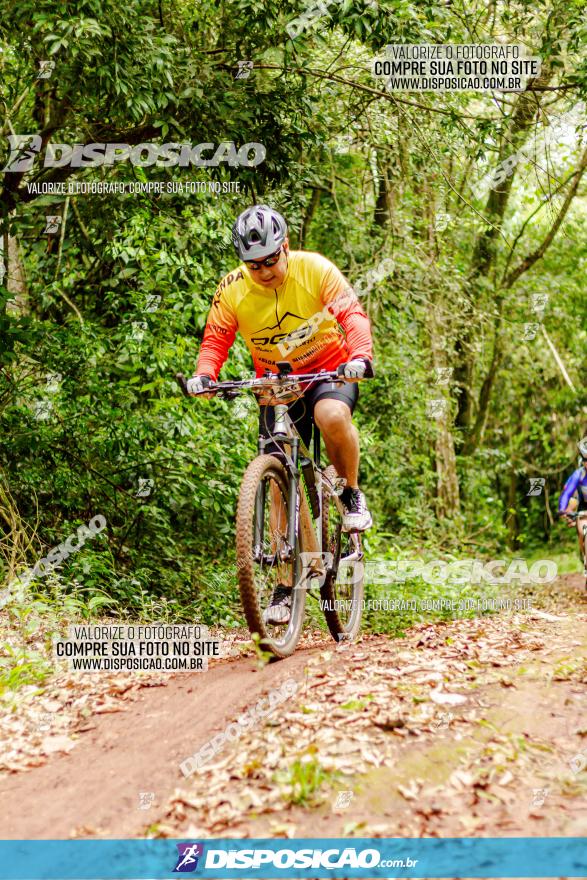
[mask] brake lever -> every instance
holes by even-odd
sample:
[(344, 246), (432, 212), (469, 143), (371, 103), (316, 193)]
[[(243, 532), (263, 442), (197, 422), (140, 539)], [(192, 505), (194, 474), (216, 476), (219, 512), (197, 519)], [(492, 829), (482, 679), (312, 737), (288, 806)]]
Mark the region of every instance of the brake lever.
[(175, 378), (181, 389), (185, 397), (190, 397), (187, 388), (187, 382), (183, 373), (176, 373)]
[(214, 383), (213, 383), (202, 391), (190, 394), (187, 389), (187, 381), (183, 373), (176, 373), (175, 378), (179, 385), (185, 397), (193, 397), (202, 396), (207, 394), (214, 393)]

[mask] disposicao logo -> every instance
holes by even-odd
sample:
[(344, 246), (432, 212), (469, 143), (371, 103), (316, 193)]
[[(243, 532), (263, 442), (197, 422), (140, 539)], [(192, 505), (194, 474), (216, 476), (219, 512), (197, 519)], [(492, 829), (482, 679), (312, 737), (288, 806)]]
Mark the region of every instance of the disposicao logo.
[(203, 855), (204, 847), (202, 843), (183, 843), (177, 844), (178, 854), (177, 864), (172, 872), (185, 873), (189, 873), (194, 872), (197, 868), (199, 858)]
[[(266, 158), (266, 146), (256, 142), (248, 142), (237, 148), (234, 142), (192, 144), (171, 142), (163, 144), (145, 143), (134, 145), (121, 143), (47, 144), (42, 167), (71, 167), (75, 168), (109, 166), (128, 160), (135, 166), (146, 167), (157, 164), (163, 167), (179, 166), (216, 167), (223, 163), (233, 167), (256, 167)], [(2, 171), (8, 173), (32, 171), (36, 157), (41, 153), (42, 141), (40, 134), (10, 135), (8, 139), (11, 151), (7, 162)], [(213, 153), (206, 158), (203, 153)]]
[[(353, 847), (337, 848), (299, 849), (287, 848), (275, 850), (263, 849), (236, 849), (227, 851), (208, 848), (204, 868), (208, 869), (249, 870), (255, 870), (268, 868), (281, 870), (323, 868), (330, 870), (349, 868), (356, 869), (368, 869), (377, 866), (392, 867), (388, 862), (381, 862), (379, 851), (374, 849), (357, 849)], [(398, 859), (393, 866), (405, 866), (403, 859)]]

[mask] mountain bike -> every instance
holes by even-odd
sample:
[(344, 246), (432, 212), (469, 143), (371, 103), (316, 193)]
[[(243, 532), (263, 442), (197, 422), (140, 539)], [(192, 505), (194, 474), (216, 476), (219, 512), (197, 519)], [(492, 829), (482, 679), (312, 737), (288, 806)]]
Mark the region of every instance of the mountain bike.
[[(239, 589), (247, 623), (252, 636), (257, 634), (260, 646), (277, 660), (293, 654), (302, 632), (307, 593), (319, 590), (320, 603), (331, 635), (338, 641), (355, 638), (360, 629), (364, 590), (363, 552), (360, 533), (342, 530), (341, 482), (333, 466), (322, 466), (320, 458), (320, 432), (313, 424), (313, 453), (308, 450), (288, 412), (288, 404), (302, 395), (315, 382), (346, 382), (341, 372), (328, 371), (293, 376), (289, 362), (277, 362), (278, 374), (267, 371), (262, 377), (211, 383), (205, 391), (192, 396), (209, 395), (230, 401), (245, 393), (253, 393), (262, 407), (274, 407), (274, 423), (269, 438), (259, 432), (258, 453), (245, 470), (240, 489), (236, 517), (236, 555)], [(262, 614), (269, 604), (275, 587), (293, 587), (290, 622), (282, 625), (266, 623)], [(182, 374), (175, 375), (183, 391), (187, 396), (186, 380)]]
[(583, 542), (583, 557), (582, 559), (584, 567), (585, 583), (585, 588), (587, 591), (587, 510), (566, 513), (563, 515), (568, 519), (576, 522), (578, 519), (582, 519), (581, 527)]

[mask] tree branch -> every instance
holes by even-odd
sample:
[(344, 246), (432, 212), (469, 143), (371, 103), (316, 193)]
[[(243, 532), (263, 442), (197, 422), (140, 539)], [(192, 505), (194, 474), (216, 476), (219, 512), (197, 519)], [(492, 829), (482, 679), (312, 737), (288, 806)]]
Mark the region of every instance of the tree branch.
[(551, 202), (553, 198), (557, 195), (578, 172), (574, 171), (563, 181), (543, 200), (539, 204), (528, 216), (524, 221), (513, 242), (510, 250), (502, 276), (502, 283), (506, 276), (513, 256), (518, 243), (522, 236), (528, 224), (543, 207)]
[[(481, 117), (471, 114), (456, 114), (455, 111), (427, 105), (399, 98), (394, 94), (376, 89), (351, 80), (317, 69), (298, 67), (291, 67), (284, 69), (282, 65), (272, 64), (255, 64), (255, 69), (267, 69), (278, 70), (282, 72), (293, 72), (305, 75), (309, 75), (338, 82), (356, 89), (388, 100), (431, 112), (438, 113), (455, 117), (473, 119), (477, 121), (495, 121), (487, 117)], [(232, 71), (236, 65), (223, 63), (215, 66)]]
[(574, 174), (575, 179), (566, 196), (563, 204), (551, 228), (540, 245), (514, 268), (506, 277), (504, 281), (504, 288), (511, 288), (515, 282), (542, 257), (554, 239), (556, 234), (564, 219), (575, 196), (582, 178), (587, 167), (587, 147), (583, 153), (578, 169)]

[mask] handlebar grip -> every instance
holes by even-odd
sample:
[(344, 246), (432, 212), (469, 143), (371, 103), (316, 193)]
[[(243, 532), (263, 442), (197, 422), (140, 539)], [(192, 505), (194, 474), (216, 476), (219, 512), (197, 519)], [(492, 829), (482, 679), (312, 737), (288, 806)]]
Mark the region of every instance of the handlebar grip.
[(187, 382), (183, 373), (175, 373), (175, 377), (181, 389), (184, 396), (188, 397), (190, 396), (187, 389)]
[[(374, 378), (374, 372), (372, 362), (364, 357), (364, 359), (366, 366), (365, 375), (364, 373), (363, 379)], [(343, 363), (338, 366), (337, 371), (337, 376), (344, 376), (344, 369), (347, 363)]]

